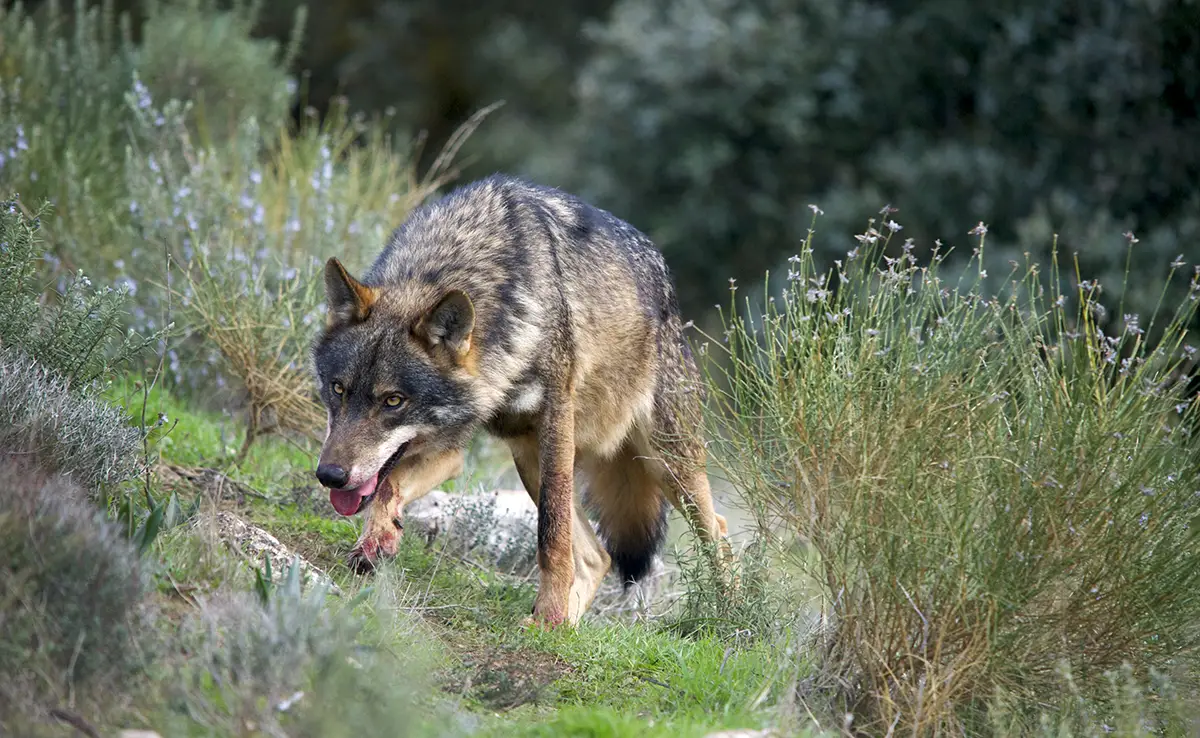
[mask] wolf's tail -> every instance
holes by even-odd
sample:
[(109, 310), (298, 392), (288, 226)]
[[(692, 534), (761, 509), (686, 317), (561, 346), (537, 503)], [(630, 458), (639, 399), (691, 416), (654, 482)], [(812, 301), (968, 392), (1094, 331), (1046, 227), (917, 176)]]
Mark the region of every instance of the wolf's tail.
[(613, 565), (626, 589), (633, 583), (642, 580), (653, 566), (654, 560), (661, 550), (667, 534), (670, 503), (660, 495), (655, 495), (655, 499), (642, 501), (631, 509), (626, 509), (615, 515), (611, 514), (599, 516), (599, 532)]

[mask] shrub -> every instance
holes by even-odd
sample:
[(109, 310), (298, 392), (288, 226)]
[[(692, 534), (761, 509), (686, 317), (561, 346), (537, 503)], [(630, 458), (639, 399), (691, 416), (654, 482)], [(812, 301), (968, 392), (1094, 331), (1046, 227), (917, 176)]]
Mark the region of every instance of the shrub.
[[(410, 210), (453, 175), (452, 161), (457, 142), (426, 177), (417, 179), (407, 154), (394, 148), (380, 121), (370, 124), (349, 116), (343, 105), (321, 124), (309, 120), (296, 130), (262, 133), (254, 119), (245, 120), (235, 141), (227, 147), (202, 146), (189, 139), (184, 123), (187, 107), (172, 102), (162, 107), (131, 95), (141, 148), (131, 153), (128, 166), (135, 224), (151, 247), (164, 255), (154, 261), (179, 265), (168, 291), (142, 296), (151, 322), (156, 302), (165, 313), (169, 297), (194, 340), (186, 346), (199, 361), (191, 373), (176, 353), (170, 358), (174, 379), (194, 389), (235, 378), (248, 406), (249, 428), (243, 453), (257, 434), (274, 430), (312, 434), (323, 425), (324, 415), (316, 401), (308, 364), (308, 344), (321, 314), (323, 291), (320, 281), (324, 260), (335, 254), (357, 269), (365, 268)], [(136, 248), (121, 279), (138, 289), (155, 288), (156, 275)], [(219, 376), (209, 376), (207, 362), (219, 365)]]
[(20, 460), (8, 455), (0, 457), (0, 553), (5, 565), (0, 568), (0, 624), (0, 668), (6, 677), (0, 681), (0, 727), (10, 718), (28, 717), (29, 700), (41, 710), (63, 704), (78, 690), (80, 697), (97, 687), (119, 695), (121, 683), (143, 666), (145, 653), (132, 639), (143, 635), (139, 612), (146, 583), (138, 556), (117, 527), (107, 522), (100, 511), (84, 499), (87, 492), (71, 479), (43, 473), (30, 457)]
[(715, 566), (714, 547), (700, 547), (695, 551), (676, 551), (675, 557), (682, 594), (678, 609), (670, 614), (668, 621), (672, 629), (685, 634), (707, 633), (731, 639), (742, 644), (758, 641), (782, 643), (803, 626), (803, 619), (810, 609), (796, 606), (797, 600), (810, 598), (799, 589), (794, 572), (781, 568), (771, 539), (760, 534), (752, 537), (740, 551), (729, 550), (722, 567)]
[(129, 331), (122, 337), (127, 292), (109, 287), (92, 289), (91, 281), (79, 271), (65, 283), (61, 292), (45, 298), (38, 231), (44, 209), (29, 219), (19, 207), (16, 199), (0, 202), (0, 347), (17, 347), (33, 359), (59, 375), (68, 385), (87, 388), (116, 368), (130, 361), (153, 341)]
[(804, 238), (807, 202), (819, 201), (829, 213), (822, 226), (836, 237), (813, 244), (824, 261), (839, 257), (866, 206), (889, 200), (902, 208), (924, 255), (935, 237), (949, 239), (963, 222), (996, 222), (991, 251), (1000, 265), (1029, 249), (1045, 262), (1052, 233), (1061, 234), (1068, 249), (1078, 248), (1085, 272), (1118, 283), (1124, 255), (1119, 239), (1093, 239), (1098, 214), (1116, 224), (1107, 237), (1131, 228), (1143, 236), (1146, 257), (1135, 262), (1129, 302), (1148, 314), (1156, 296), (1140, 300), (1138, 281), (1158, 282), (1164, 261), (1192, 248), (1200, 229), (1193, 180), (1200, 153), (1196, 108), (1200, 77), (1200, 50), (1185, 30), (1200, 24), (1200, 5), (1186, 2), (1144, 3), (1098, 0), (1083, 7), (1065, 0), (1023, 0), (1001, 6), (942, 0), (908, 3), (801, 0), (620, 0), (590, 34), (595, 46), (574, 81), (578, 112), (566, 117), (577, 130), (571, 155), (560, 156), (556, 177), (641, 227), (662, 245), (681, 285), (680, 299), (686, 313), (709, 309), (729, 276), (752, 281), (766, 269), (776, 269)]
[[(178, 666), (177, 678), (169, 690), (174, 714), (167, 718), (177, 723), (175, 733), (200, 728), (219, 735), (237, 735), (250, 723), (266, 735), (301, 735), (342, 736), (415, 734), (419, 723), (412, 713), (415, 675), (411, 655), (403, 662), (397, 654), (414, 652), (415, 642), (405, 642), (413, 630), (392, 623), (384, 624), (384, 632), (363, 628), (369, 621), (327, 606), (323, 588), (302, 592), (297, 567), (292, 568), (285, 583), (272, 591), (265, 605), (252, 595), (225, 595), (207, 602), (184, 626), (184, 637), (192, 655)], [(377, 607), (386, 604), (374, 597)], [(400, 603), (387, 602), (392, 609)]]
[(137, 54), (138, 73), (153, 99), (190, 101), (195, 104), (193, 125), (218, 142), (237, 135), (242, 121), (252, 117), (268, 131), (286, 124), (296, 86), (288, 71), (295, 59), (305, 17), (303, 6), (296, 11), (291, 38), (281, 53), (275, 40), (254, 38), (253, 33), (262, 4), (236, 0), (225, 9), (212, 0), (178, 0), (146, 2), (147, 14), (141, 29), (143, 39)]
[(31, 202), (51, 201), (56, 207), (51, 250), (67, 261), (66, 269), (85, 268), (93, 274), (90, 256), (97, 246), (113, 244), (119, 231), (125, 121), (123, 95), (128, 87), (136, 56), (127, 17), (117, 17), (112, 0), (90, 6), (83, 0), (75, 0), (70, 16), (56, 0), (41, 8), (41, 21), (37, 23), (21, 2), (0, 8), (0, 119), (0, 182), (8, 191), (21, 191)]
[(133, 478), (140, 472), (141, 432), (130, 425), (122, 412), (87, 394), (72, 391), (63, 380), (22, 353), (11, 349), (0, 349), (0, 449), (0, 456), (34, 454), (46, 468), (90, 490), (106, 485), (115, 485)]
[[(68, 271), (81, 268), (98, 278), (114, 276), (114, 262), (128, 258), (132, 239), (125, 159), (134, 117), (125, 97), (195, 100), (186, 123), (190, 133), (206, 141), (223, 141), (236, 134), (241, 123), (252, 116), (262, 125), (277, 126), (288, 118), (294, 86), (285, 70), (295, 53), (294, 41), (279, 55), (276, 43), (251, 38), (258, 5), (238, 2), (227, 9), (209, 0), (171, 0), (147, 3), (141, 45), (133, 43), (129, 16), (115, 13), (113, 0), (94, 5), (78, 0), (69, 14), (56, 1), (43, 5), (36, 20), (21, 3), (0, 9), (0, 156), (0, 184), (38, 202), (46, 198), (56, 206), (48, 237), (50, 250)], [(166, 123), (152, 118), (149, 125)]]
[[(780, 295), (727, 314), (725, 339), (704, 345), (725, 364), (709, 363), (714, 395), (714, 451), (738, 492), (762, 512), (762, 526), (785, 544), (806, 543), (793, 558), (822, 590), (823, 616), (817, 656), (838, 703), (862, 731), (971, 732), (984, 723), (988, 701), (1001, 694), (1026, 721), (1060, 688), (1059, 669), (1066, 668), (1082, 694), (1103, 704), (1107, 673), (1127, 663), (1140, 681), (1153, 669), (1180, 671), (1187, 681), (1197, 646), (1200, 576), (1193, 554), (1200, 517), (1200, 437), (1195, 432), (1200, 403), (1186, 387), (1197, 356), (1186, 330), (1200, 299), (1200, 270), (1184, 281), (1185, 299), (1144, 319), (1126, 314), (1122, 332), (1109, 336), (1097, 326), (1099, 284), (1078, 279), (1064, 293), (1058, 261), (1015, 268), (1004, 294), (990, 297), (981, 291), (986, 228), (980, 223), (972, 265), (957, 281), (941, 276), (942, 253), (918, 267), (911, 240), (897, 248), (889, 239), (900, 228), (886, 211), (882, 224), (857, 237), (861, 243), (826, 273), (814, 266), (811, 231)], [(1173, 278), (1186, 269), (1178, 260), (1170, 269)]]

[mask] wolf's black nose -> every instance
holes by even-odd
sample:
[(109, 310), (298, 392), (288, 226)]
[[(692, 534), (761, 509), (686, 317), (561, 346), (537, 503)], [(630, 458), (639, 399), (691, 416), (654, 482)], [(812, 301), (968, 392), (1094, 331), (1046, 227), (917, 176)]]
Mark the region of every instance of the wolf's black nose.
[(320, 483), (325, 486), (331, 488), (340, 488), (345, 486), (349, 479), (349, 474), (347, 470), (335, 464), (322, 464), (317, 467), (316, 472), (316, 476)]

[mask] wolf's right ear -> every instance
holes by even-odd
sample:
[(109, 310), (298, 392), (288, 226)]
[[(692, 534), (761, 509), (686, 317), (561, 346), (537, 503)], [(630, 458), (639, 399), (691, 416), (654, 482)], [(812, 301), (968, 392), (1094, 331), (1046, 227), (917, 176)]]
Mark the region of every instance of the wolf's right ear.
[(331, 257), (326, 263), (324, 277), (328, 310), (327, 328), (365, 320), (379, 295), (378, 288), (370, 287), (361, 283), (352, 277), (336, 257)]
[(431, 350), (441, 346), (448, 348), (455, 360), (461, 362), (470, 351), (475, 315), (474, 308), (468, 296), (460, 290), (452, 290), (442, 297), (437, 304), (418, 320), (413, 329), (414, 334), (423, 340)]

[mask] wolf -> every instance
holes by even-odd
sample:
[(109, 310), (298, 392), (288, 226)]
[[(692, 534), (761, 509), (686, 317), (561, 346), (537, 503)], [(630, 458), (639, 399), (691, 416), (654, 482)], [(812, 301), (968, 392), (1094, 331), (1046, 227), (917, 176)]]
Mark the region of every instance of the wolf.
[(463, 186), (412, 211), (361, 278), (353, 277), (335, 256), (324, 265), (327, 319), (313, 343), (312, 356), (320, 397), (328, 412), (328, 425), (315, 473), (338, 513), (350, 517), (365, 508), (366, 519), (350, 563), (362, 572), (394, 554), (403, 528), (403, 507), (462, 472), (464, 450), (479, 430), (507, 443), (520, 479), (537, 506), (538, 589), (529, 622), (576, 624), (590, 605), (604, 576), (614, 566), (626, 585), (644, 578), (664, 541), (670, 505), (680, 510), (710, 552), (728, 538), (726, 520), (715, 512), (706, 473), (698, 368), (686, 342), (672, 279), (661, 254), (646, 235), (611, 214), (563, 191), (514, 177), (495, 175)]

